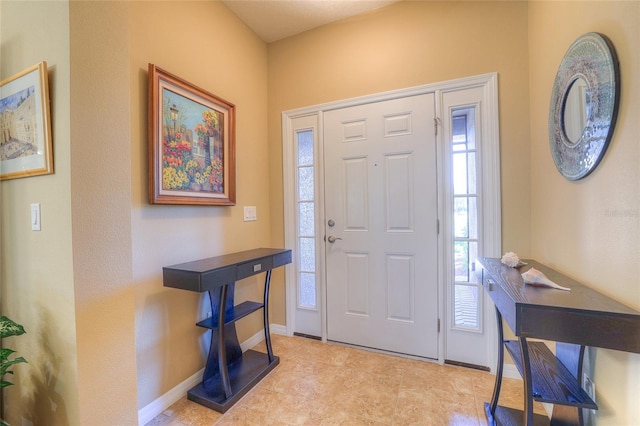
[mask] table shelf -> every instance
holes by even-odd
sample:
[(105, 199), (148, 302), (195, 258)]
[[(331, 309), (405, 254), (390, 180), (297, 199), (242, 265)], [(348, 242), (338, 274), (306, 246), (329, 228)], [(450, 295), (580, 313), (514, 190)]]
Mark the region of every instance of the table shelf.
[(244, 352), (242, 357), (227, 366), (230, 379), (230, 385), (233, 392), (231, 397), (227, 399), (221, 380), (219, 376), (214, 376), (196, 386), (189, 390), (188, 396), (190, 400), (220, 412), (225, 412), (228, 408), (232, 406), (250, 390), (272, 370), (276, 367), (278, 363), (270, 362), (267, 354), (251, 350)]
[[(498, 334), (498, 361), (494, 391), (491, 402), (486, 405), (486, 413), (490, 425), (583, 425), (587, 410), (597, 410), (597, 405), (581, 386), (584, 365), (584, 355), (587, 347), (597, 347), (640, 354), (640, 312), (628, 307), (621, 303), (534, 260), (524, 259), (525, 266), (518, 268), (509, 267), (501, 263), (500, 259), (482, 257), (477, 259), (478, 271), (483, 288), (495, 305)], [(501, 386), (505, 348), (522, 376), (525, 393), (524, 410), (507, 409), (498, 405)], [(552, 281), (571, 290), (564, 291), (525, 285), (521, 274), (532, 266), (543, 273)], [(533, 401), (554, 404), (551, 420), (533, 413)], [(518, 340), (504, 340), (503, 320), (516, 336)], [(546, 345), (538, 340), (555, 341), (556, 351), (555, 356)]]
[[(265, 304), (251, 301), (247, 301), (235, 306), (230, 310), (225, 313), (225, 325), (233, 323), (263, 308)], [(204, 328), (213, 329), (218, 327), (218, 319), (216, 316), (212, 316), (197, 323), (196, 325)]]
[[(571, 373), (556, 357), (543, 342), (528, 342), (531, 372), (532, 376), (533, 399), (539, 402), (573, 406), (582, 408), (597, 409), (597, 405), (582, 388), (577, 380)], [(505, 346), (521, 375), (524, 375), (520, 346), (518, 341), (509, 340), (504, 342)]]

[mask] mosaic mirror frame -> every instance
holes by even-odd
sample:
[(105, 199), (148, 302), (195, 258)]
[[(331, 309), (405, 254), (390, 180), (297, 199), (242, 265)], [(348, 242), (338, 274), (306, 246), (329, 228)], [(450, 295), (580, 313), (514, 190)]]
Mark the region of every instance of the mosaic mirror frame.
[[(603, 158), (612, 136), (616, 121), (619, 102), (620, 84), (618, 60), (612, 44), (606, 36), (596, 33), (587, 33), (578, 38), (570, 47), (563, 58), (556, 76), (551, 97), (549, 120), (549, 137), (552, 156), (557, 169), (568, 180), (579, 180), (591, 173)], [(569, 131), (570, 116), (574, 115), (571, 110), (572, 88), (581, 87), (581, 99), (583, 111), (578, 111), (578, 115), (584, 117), (582, 122), (577, 124), (578, 130)]]

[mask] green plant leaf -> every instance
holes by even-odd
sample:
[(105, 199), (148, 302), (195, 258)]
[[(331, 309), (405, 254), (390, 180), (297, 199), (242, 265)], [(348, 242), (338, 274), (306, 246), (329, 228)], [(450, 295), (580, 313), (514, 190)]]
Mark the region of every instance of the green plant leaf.
[(26, 332), (22, 325), (16, 323), (7, 317), (2, 315), (0, 318), (0, 338), (5, 338), (5, 337), (22, 335)]
[[(13, 371), (8, 369), (12, 366), (21, 363), (28, 363), (23, 357), (17, 357), (12, 360), (8, 358), (17, 351), (7, 348), (0, 348), (0, 389), (14, 384), (3, 379), (6, 374), (13, 374)], [(26, 333), (23, 327), (5, 316), (0, 316), (0, 338), (3, 338), (11, 336), (18, 336)], [(0, 426), (7, 424), (0, 420)]]
[(13, 373), (10, 371), (8, 371), (8, 368), (13, 365), (15, 365), (21, 363), (27, 363), (26, 359), (23, 358), (23, 357), (19, 357), (12, 360), (7, 361), (3, 361), (0, 365), (0, 377), (7, 373)]
[(4, 361), (8, 360), (9, 356), (13, 353), (15, 353), (15, 351), (11, 349), (7, 348), (0, 348), (0, 361)]
[(13, 383), (6, 381), (2, 380), (1, 382), (0, 380), (0, 389), (8, 386), (12, 386), (13, 384)]

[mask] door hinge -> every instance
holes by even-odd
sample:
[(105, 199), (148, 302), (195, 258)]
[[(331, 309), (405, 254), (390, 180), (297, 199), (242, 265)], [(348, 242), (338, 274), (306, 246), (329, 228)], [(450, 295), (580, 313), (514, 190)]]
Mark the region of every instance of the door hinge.
[(440, 223), (438, 218), (436, 221), (437, 234), (439, 235), (440, 231)]
[(440, 319), (438, 319), (437, 322), (437, 331), (439, 334), (441, 329), (440, 324)]
[(439, 119), (436, 117), (434, 119), (434, 133), (436, 137), (438, 133), (438, 123)]

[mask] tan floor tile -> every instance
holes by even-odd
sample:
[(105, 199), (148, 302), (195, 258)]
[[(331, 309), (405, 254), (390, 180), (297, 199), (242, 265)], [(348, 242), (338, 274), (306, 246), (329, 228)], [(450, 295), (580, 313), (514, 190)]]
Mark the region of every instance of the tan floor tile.
[[(280, 365), (276, 368), (224, 415), (183, 398), (146, 426), (190, 426), (201, 425), (232, 426), (279, 425), (348, 426), (461, 425), (483, 426), (486, 422), (483, 403), (491, 399), (495, 376), (485, 372), (372, 352), (359, 349), (302, 338), (273, 335), (272, 340), (274, 354), (280, 358)], [(500, 400), (501, 405), (521, 409), (523, 405), (522, 381), (505, 378)], [(542, 404), (535, 404), (535, 412), (545, 414)], [(254, 349), (266, 352), (263, 342)]]
[(327, 407), (328, 408), (312, 411), (312, 412), (308, 420), (307, 425), (312, 426), (389, 426), (390, 423), (372, 419), (362, 418), (351, 412), (337, 411), (335, 409)]
[(171, 419), (165, 424), (172, 426), (179, 426), (214, 425), (222, 416), (222, 414), (201, 405), (188, 400), (184, 397), (177, 402), (164, 412), (163, 415), (168, 417)]
[(345, 366), (353, 369), (357, 369), (374, 373), (401, 374), (405, 367), (404, 362), (406, 360), (400, 357), (357, 349), (352, 349), (345, 363)]
[(426, 389), (422, 391), (401, 391), (399, 397), (393, 421), (393, 425), (478, 425), (479, 421), (475, 404), (474, 396), (464, 393), (458, 393), (454, 392), (448, 393), (433, 389)]

